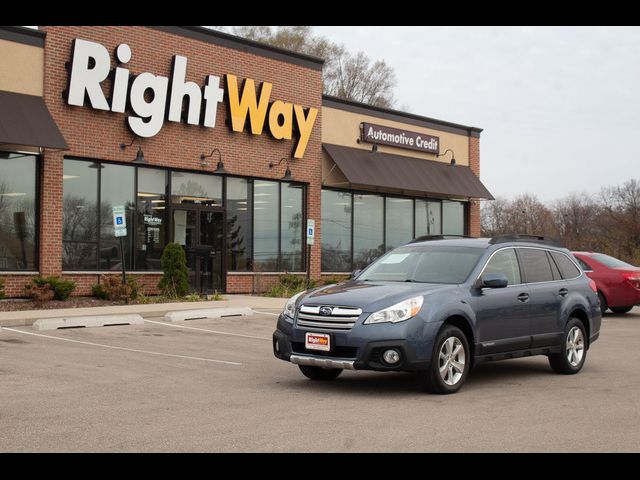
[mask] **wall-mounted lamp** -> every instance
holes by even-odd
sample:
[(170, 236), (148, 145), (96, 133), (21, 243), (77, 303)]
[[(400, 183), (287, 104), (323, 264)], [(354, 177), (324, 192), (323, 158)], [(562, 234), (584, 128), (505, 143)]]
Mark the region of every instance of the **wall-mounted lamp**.
[[(139, 146), (136, 156), (136, 157), (133, 161), (133, 163), (141, 164), (145, 164), (149, 163), (145, 160), (143, 152), (141, 147)], [(121, 143), (120, 146), (120, 150), (124, 150), (128, 147), (132, 146), (136, 139), (134, 136), (134, 139), (128, 144)]]
[(202, 154), (200, 156), (201, 164), (202, 168), (208, 166), (209, 164), (205, 159), (209, 157), (213, 156), (214, 152), (218, 152), (218, 159), (217, 166), (213, 173), (218, 174), (224, 174), (229, 173), (225, 169), (221, 157), (221, 151), (215, 147), (208, 155)]
[(456, 162), (453, 150), (449, 149), (446, 149), (444, 153), (440, 154), (437, 154), (436, 157), (440, 157), (445, 155), (449, 152), (451, 152), (452, 156), (450, 163), (453, 166), (457, 165), (456, 164)]
[(283, 159), (286, 163), (286, 170), (284, 175), (281, 180), (286, 180), (288, 181), (293, 180), (292, 174), (290, 169), (289, 166), (290, 159), (286, 157), (282, 157), (277, 164), (276, 164), (272, 162), (269, 163), (269, 167), (271, 170), (274, 166), (278, 166), (282, 163)]

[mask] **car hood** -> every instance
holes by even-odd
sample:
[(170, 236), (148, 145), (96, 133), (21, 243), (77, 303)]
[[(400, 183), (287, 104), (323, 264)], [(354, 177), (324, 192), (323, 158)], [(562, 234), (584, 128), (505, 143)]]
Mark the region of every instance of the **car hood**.
[(365, 312), (370, 312), (385, 308), (412, 297), (420, 295), (428, 295), (433, 293), (456, 289), (458, 285), (451, 285), (402, 282), (379, 282), (352, 280), (343, 283), (322, 287), (302, 296), (297, 304), (359, 307)]

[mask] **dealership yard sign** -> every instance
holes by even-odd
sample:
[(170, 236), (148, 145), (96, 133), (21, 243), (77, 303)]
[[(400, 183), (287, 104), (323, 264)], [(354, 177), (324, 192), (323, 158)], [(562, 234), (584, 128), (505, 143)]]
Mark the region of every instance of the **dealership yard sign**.
[[(132, 58), (131, 48), (126, 44), (120, 44), (116, 50), (116, 59), (121, 66), (116, 67), (113, 73), (112, 90), (109, 103), (100, 85), (111, 75), (111, 58), (108, 50), (102, 44), (82, 39), (74, 39), (67, 103), (74, 106), (84, 106), (86, 100), (94, 109), (122, 113), (132, 111), (127, 120), (129, 128), (138, 136), (149, 138), (159, 133), (165, 121), (182, 122), (183, 101), (188, 98), (186, 123), (215, 129), (218, 104), (223, 101), (224, 91), (220, 86), (220, 77), (207, 74), (203, 88), (191, 81), (185, 81), (187, 68), (187, 58), (179, 55), (173, 56), (171, 78), (149, 72), (141, 73), (131, 78), (130, 71), (124, 67)], [(226, 74), (225, 79), (232, 131), (243, 132), (248, 124), (251, 134), (261, 135), (266, 123), (272, 136), (279, 140), (291, 140), (294, 133), (299, 137), (293, 155), (297, 159), (303, 157), (319, 110), (278, 100), (271, 102), (272, 83), (263, 82), (257, 95), (254, 80), (247, 77), (241, 89), (236, 75)], [(149, 90), (153, 95), (146, 95)]]

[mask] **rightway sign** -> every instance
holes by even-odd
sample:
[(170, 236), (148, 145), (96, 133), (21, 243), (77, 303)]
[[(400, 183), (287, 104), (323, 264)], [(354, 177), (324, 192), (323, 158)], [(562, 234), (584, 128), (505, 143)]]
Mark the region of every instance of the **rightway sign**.
[(127, 236), (125, 208), (125, 206), (114, 206), (112, 209), (113, 213), (114, 231), (115, 237), (122, 237)]
[(368, 143), (386, 145), (429, 153), (439, 154), (439, 137), (432, 136), (424, 133), (408, 131), (385, 126), (362, 122), (361, 125), (361, 140)]

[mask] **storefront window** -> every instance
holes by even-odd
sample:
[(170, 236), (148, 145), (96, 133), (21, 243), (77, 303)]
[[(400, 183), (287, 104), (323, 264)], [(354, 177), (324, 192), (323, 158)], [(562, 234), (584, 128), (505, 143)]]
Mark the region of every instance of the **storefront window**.
[(353, 229), (354, 257), (354, 269), (360, 269), (365, 267), (371, 262), (384, 253), (383, 197), (379, 195), (372, 195), (354, 194), (354, 225)]
[(285, 271), (303, 271), (302, 238), (303, 208), (303, 194), (304, 190), (301, 185), (295, 185), (287, 183), (281, 183), (281, 190), (282, 197), (281, 206), (281, 263), (278, 270)]
[(157, 271), (161, 270), (160, 260), (165, 243), (166, 235), (166, 196), (167, 172), (163, 170), (144, 168), (138, 168), (137, 191), (136, 259), (135, 270), (152, 270)]
[(413, 200), (408, 198), (401, 198), (387, 197), (385, 201), (386, 217), (385, 239), (386, 251), (409, 242), (413, 239), (413, 223), (414, 219), (413, 210)]
[(0, 271), (15, 271), (28, 270), (32, 271), (37, 269), (36, 238), (37, 232), (36, 205), (37, 196), (36, 191), (36, 157), (32, 155), (16, 154), (5, 152), (0, 152)]
[(321, 237), (321, 270), (325, 272), (348, 272), (352, 270), (351, 261), (351, 230), (352, 196), (351, 192), (343, 192), (327, 190), (322, 190)]
[(415, 235), (416, 237), (424, 235), (437, 235), (442, 233), (441, 222), (441, 203), (438, 201), (415, 199)]
[(227, 177), (226, 197), (225, 202), (227, 218), (227, 269), (230, 271), (251, 271), (251, 246), (252, 242), (251, 221), (252, 206), (250, 197), (251, 185), (247, 179)]
[(98, 174), (100, 167), (100, 163), (65, 159), (63, 170), (63, 264), (63, 270), (93, 270), (97, 269), (98, 221)]
[(222, 177), (211, 175), (196, 174), (180, 172), (171, 172), (172, 192), (172, 203), (177, 204), (194, 204), (212, 206), (222, 206)]
[(442, 200), (442, 224), (443, 234), (447, 235), (464, 235), (464, 203), (455, 201), (450, 201)]
[(254, 271), (258, 272), (263, 271), (278, 271), (279, 243), (279, 184), (276, 182), (257, 180), (254, 182), (253, 207), (254, 215)]

